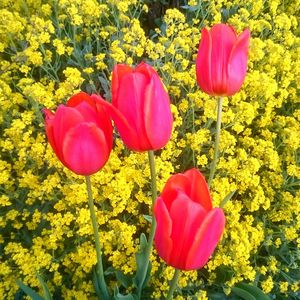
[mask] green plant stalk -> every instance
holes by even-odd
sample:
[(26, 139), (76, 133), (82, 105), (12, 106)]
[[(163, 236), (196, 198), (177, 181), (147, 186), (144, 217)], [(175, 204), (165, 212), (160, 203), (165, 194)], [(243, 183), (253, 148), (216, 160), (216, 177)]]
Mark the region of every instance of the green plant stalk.
[(216, 167), (219, 157), (219, 147), (220, 139), (221, 127), (222, 107), (223, 97), (219, 97), (217, 105), (217, 117), (216, 132), (214, 148), (214, 155), (210, 170), (209, 178), (208, 181), (208, 185), (210, 186), (214, 177), (216, 169)]
[(180, 275), (180, 271), (179, 269), (175, 269), (175, 272), (171, 281), (170, 287), (168, 293), (167, 298), (166, 296), (166, 300), (171, 300), (173, 298), (173, 294), (176, 288), (178, 280)]
[(146, 254), (146, 259), (147, 263), (143, 266), (143, 278), (138, 288), (138, 296), (140, 300), (143, 284), (144, 282), (146, 277), (150, 259), (150, 257), (152, 250), (153, 243), (156, 227), (156, 221), (153, 212), (154, 205), (157, 198), (157, 194), (156, 175), (155, 165), (154, 152), (152, 151), (148, 151), (148, 155), (150, 168), (151, 179), (152, 201), (151, 211), (152, 213), (152, 219), (150, 231), (147, 245)]
[(94, 234), (95, 242), (96, 249), (97, 261), (96, 271), (98, 276), (100, 288), (103, 295), (103, 300), (107, 300), (109, 299), (109, 295), (107, 287), (104, 276), (101, 251), (100, 239), (98, 229), (98, 225), (97, 221), (94, 207), (94, 203), (92, 193), (92, 188), (91, 183), (90, 176), (86, 176), (86, 182), (88, 197), (88, 203), (91, 217)]

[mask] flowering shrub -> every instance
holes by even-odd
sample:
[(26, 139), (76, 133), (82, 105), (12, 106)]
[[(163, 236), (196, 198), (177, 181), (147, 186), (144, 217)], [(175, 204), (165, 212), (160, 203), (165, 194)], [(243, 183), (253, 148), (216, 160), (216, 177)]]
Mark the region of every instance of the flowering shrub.
[[(159, 74), (170, 96), (174, 120), (171, 140), (156, 158), (158, 192), (162, 190), (170, 175), (196, 166), (207, 176), (212, 158), (216, 101), (199, 90), (196, 80), (195, 63), (201, 28), (211, 26), (222, 21), (234, 26), (239, 34), (247, 27), (251, 33), (247, 76), (240, 92), (223, 100), (223, 115), (220, 148), (221, 154), (211, 189), (214, 206), (218, 206), (228, 196), (232, 197), (224, 207), (226, 225), (222, 240), (208, 264), (202, 270), (186, 272), (179, 280), (180, 291), (175, 299), (223, 299), (234, 297), (230, 290), (239, 282), (253, 283), (275, 299), (300, 299), (299, 253), (300, 243), (300, 137), (300, 60), (299, 1), (257, 0), (251, 2), (243, 0), (185, 1), (180, 9), (167, 9), (155, 28), (146, 25), (152, 8), (148, 1), (126, 0), (106, 0), (14, 1), (2, 0), (0, 4), (0, 95), (1, 99), (0, 130), (1, 134), (0, 171), (0, 295), (5, 299), (22, 299), (22, 293), (14, 280), (19, 279), (42, 293), (36, 272), (42, 275), (55, 299), (96, 299), (92, 281), (92, 269), (96, 262), (96, 252), (92, 241), (93, 233), (87, 205), (84, 179), (71, 172), (61, 164), (46, 141), (42, 109), (46, 107), (54, 111), (56, 107), (81, 90), (90, 94), (99, 93), (106, 99), (111, 99), (110, 88), (111, 73), (115, 64), (137, 65), (142, 61), (149, 63)], [(114, 147), (106, 166), (92, 177), (97, 216), (101, 231), (104, 265), (111, 287), (114, 288), (113, 274), (117, 268), (127, 275), (135, 272), (135, 254), (138, 248), (138, 236), (149, 228), (147, 217), (151, 203), (149, 184), (150, 169), (147, 164), (147, 154), (129, 152), (117, 136)], [(157, 255), (152, 255), (152, 278), (144, 295), (145, 299), (159, 299), (166, 295), (173, 272), (172, 267), (164, 267)]]

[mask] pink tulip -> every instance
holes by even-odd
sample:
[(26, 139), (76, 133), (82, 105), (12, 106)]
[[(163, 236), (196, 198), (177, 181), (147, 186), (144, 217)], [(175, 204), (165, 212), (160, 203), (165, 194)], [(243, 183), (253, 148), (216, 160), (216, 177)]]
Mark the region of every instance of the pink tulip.
[(221, 237), (225, 224), (225, 217), (222, 208), (212, 208), (212, 203), (208, 187), (204, 177), (197, 169), (191, 169), (182, 174), (181, 173), (171, 176), (167, 182), (160, 196), (156, 201), (154, 208), (154, 214), (157, 222), (157, 226), (155, 234), (155, 246), (160, 257), (169, 265), (182, 270), (193, 270), (201, 268), (207, 263)]
[(145, 63), (141, 63), (134, 69), (129, 66), (123, 64), (119, 64), (114, 67), (112, 75), (112, 105), (107, 103), (113, 120), (124, 143), (127, 147), (135, 151), (141, 151), (156, 150), (164, 147), (169, 140), (171, 135), (173, 118), (171, 113), (169, 97), (156, 71), (149, 65)]
[(215, 96), (230, 96), (239, 91), (245, 79), (247, 68), (249, 42), (250, 38), (250, 31), (246, 28), (243, 33), (238, 36), (231, 26), (224, 24), (217, 24), (212, 27), (210, 31), (205, 28), (202, 31), (202, 37), (199, 46), (196, 64), (196, 69), (197, 81), (201, 89), (207, 94)]
[(60, 161), (68, 168), (77, 174), (82, 175), (90, 175), (96, 172), (104, 166), (108, 159), (112, 146), (113, 137), (112, 132), (112, 125), (105, 108), (102, 104), (99, 96), (95, 95), (91, 95), (81, 92), (69, 98), (67, 105), (60, 105), (54, 114), (49, 109), (44, 109), (45, 116), (46, 134), (49, 142)]

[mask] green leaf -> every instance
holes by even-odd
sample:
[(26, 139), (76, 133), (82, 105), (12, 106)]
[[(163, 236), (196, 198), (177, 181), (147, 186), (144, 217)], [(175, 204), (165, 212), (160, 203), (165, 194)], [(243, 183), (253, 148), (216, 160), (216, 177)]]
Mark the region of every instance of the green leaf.
[(43, 289), (45, 299), (48, 300), (53, 300), (51, 294), (47, 285), (44, 281), (42, 277), (37, 273), (36, 275), (38, 280), (41, 285)]
[(257, 299), (251, 294), (245, 290), (237, 287), (233, 287), (232, 290), (233, 293), (245, 300), (260, 300), (258, 299)]
[(115, 272), (115, 273), (117, 280), (123, 287), (127, 288), (132, 285), (132, 280), (131, 276), (123, 274), (124, 273), (118, 270), (116, 271)]
[(95, 291), (99, 299), (100, 299), (101, 296), (101, 292), (99, 283), (97, 274), (95, 268), (93, 268), (93, 273), (92, 280)]
[(150, 277), (152, 266), (151, 262), (149, 261), (148, 267), (145, 279), (142, 287), (144, 288), (148, 283), (150, 279)]
[(152, 223), (152, 216), (143, 214), (144, 219), (150, 223)]
[(215, 283), (218, 284), (222, 284), (227, 281), (228, 281), (233, 278), (235, 273), (234, 272), (230, 267), (221, 265), (223, 266), (219, 266), (216, 270), (216, 276)]
[(146, 275), (147, 273), (145, 280), (143, 277), (145, 266), (148, 262), (148, 260), (146, 256), (147, 246), (148, 244), (147, 239), (144, 233), (142, 233), (140, 237), (140, 248), (138, 252), (137, 254), (136, 252), (136, 259), (137, 267), (136, 274), (133, 280), (133, 285), (140, 289), (144, 287), (147, 282), (148, 282), (151, 269), (151, 265), (149, 261), (147, 272)]
[(146, 250), (148, 242), (147, 241), (146, 235), (143, 233), (140, 235), (140, 251), (142, 251), (142, 252)]
[(227, 194), (220, 204), (220, 207), (223, 208), (226, 204), (234, 195), (236, 191), (236, 190), (233, 191)]
[(123, 295), (119, 293), (115, 295), (114, 298), (116, 300), (134, 300), (134, 299), (133, 295), (129, 294), (127, 295)]
[(224, 293), (216, 292), (208, 292), (208, 297), (209, 299), (218, 300), (228, 300), (228, 298)]
[(108, 290), (105, 282), (103, 282), (103, 285), (102, 285), (97, 273), (96, 267), (97, 266), (93, 267), (93, 275), (92, 280), (95, 291), (99, 299), (110, 299), (109, 291)]
[(37, 293), (32, 289), (26, 285), (21, 281), (20, 280), (16, 280), (17, 285), (29, 296), (33, 299), (31, 300), (45, 300), (44, 298)]
[(116, 286), (114, 290), (114, 299), (117, 300), (135, 300), (135, 298), (132, 294), (124, 295), (119, 292), (118, 286)]
[(243, 289), (248, 292), (256, 298), (254, 299), (261, 300), (270, 300), (270, 299), (262, 290), (257, 287), (256, 286), (244, 283), (239, 283), (235, 286), (242, 289)]

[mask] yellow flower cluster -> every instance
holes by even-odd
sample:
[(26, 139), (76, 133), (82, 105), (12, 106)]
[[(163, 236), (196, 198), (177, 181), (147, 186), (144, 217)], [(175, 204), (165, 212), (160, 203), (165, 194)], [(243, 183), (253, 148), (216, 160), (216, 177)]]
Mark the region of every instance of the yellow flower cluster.
[[(35, 272), (43, 274), (52, 293), (59, 287), (63, 299), (94, 299), (95, 295), (91, 278), (92, 267), (97, 263), (84, 181), (61, 165), (45, 139), (42, 108), (54, 109), (79, 90), (99, 93), (109, 100), (111, 71), (115, 63), (138, 64), (142, 59), (153, 65), (160, 75), (171, 98), (174, 123), (172, 138), (168, 144), (156, 157), (158, 188), (160, 192), (171, 174), (195, 166), (207, 175), (213, 154), (214, 124), (216, 117), (216, 101), (199, 90), (196, 83), (195, 62), (201, 27), (210, 26), (223, 20), (235, 27), (238, 33), (247, 27), (252, 31), (247, 78), (241, 91), (234, 96), (224, 100), (222, 132), (220, 145), (221, 153), (216, 176), (211, 186), (213, 202), (217, 206), (230, 194), (234, 194), (224, 207), (227, 221), (222, 241), (203, 272), (185, 272), (179, 282), (180, 287), (188, 290), (192, 282), (197, 299), (209, 299), (209, 288), (219, 278), (228, 290), (239, 281), (258, 282), (264, 292), (291, 297), (300, 291), (300, 282), (292, 276), (299, 269), (300, 233), (300, 105), (300, 60), (299, 1), (256, 0), (251, 2), (244, 0), (226, 0), (204, 1), (188, 1), (191, 10), (167, 9), (160, 26), (149, 31), (145, 21), (152, 12), (143, 1), (131, 0), (115, 1), (78, 0), (44, 1), (2, 0), (0, 6), (0, 198), (0, 299), (13, 299), (18, 289), (14, 279), (19, 278), (37, 290), (41, 289)], [(150, 173), (146, 154), (129, 152), (118, 138), (106, 167), (92, 177), (94, 195), (106, 266), (122, 270), (124, 274), (134, 274), (139, 233), (148, 231), (149, 224), (142, 215), (148, 215), (151, 198), (149, 178)], [(160, 299), (166, 294), (173, 271), (170, 267), (161, 267), (162, 263), (153, 252), (152, 259), (152, 299)], [(190, 299), (185, 296), (179, 296), (175, 299)], [(204, 286), (208, 291), (198, 291)]]

